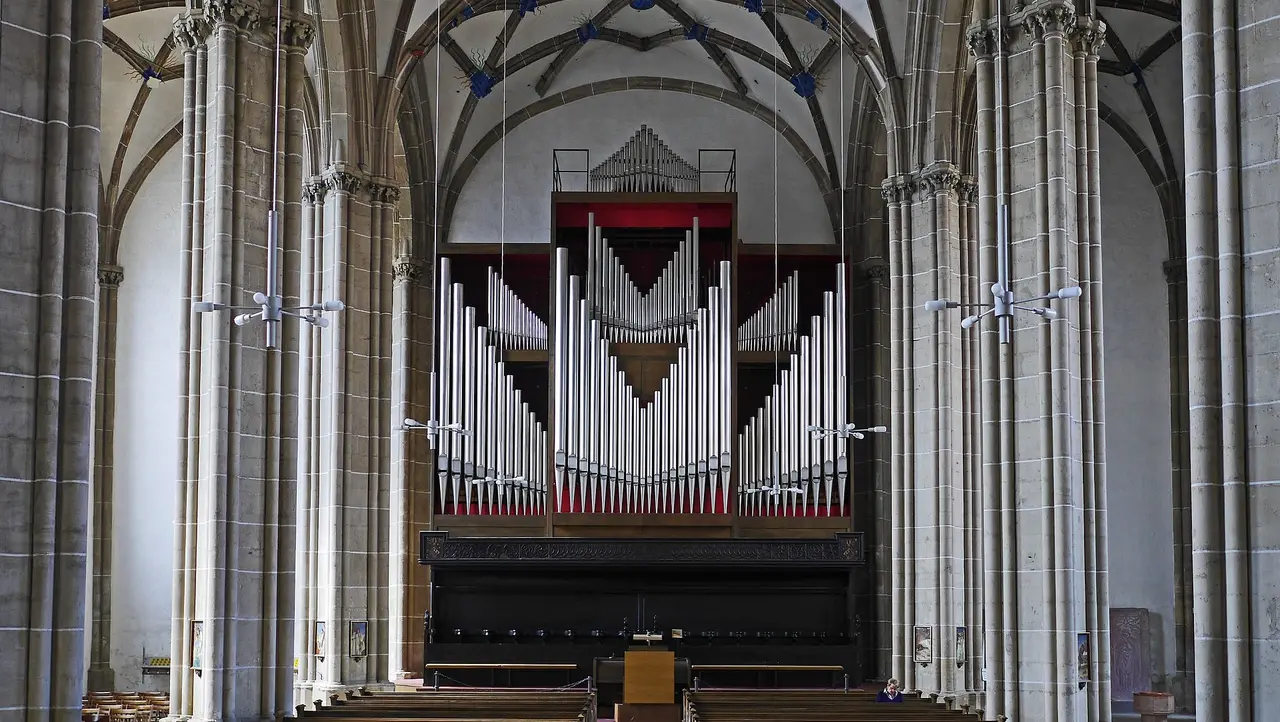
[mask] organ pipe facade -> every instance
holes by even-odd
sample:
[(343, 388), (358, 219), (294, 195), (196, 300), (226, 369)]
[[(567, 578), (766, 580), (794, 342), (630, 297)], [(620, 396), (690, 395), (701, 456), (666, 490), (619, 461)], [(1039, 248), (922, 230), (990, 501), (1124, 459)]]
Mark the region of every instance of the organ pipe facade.
[[(822, 433), (847, 426), (847, 328), (844, 264), (835, 264), (835, 287), (817, 295), (802, 326), (801, 273), (788, 271), (757, 310), (738, 323), (731, 261), (705, 260), (697, 218), (645, 291), (590, 215), (586, 242), (576, 261), (571, 247), (555, 248), (549, 264), (549, 295), (542, 319), (495, 268), (487, 268), (482, 310), (466, 303), (463, 284), (453, 281), (448, 258), (440, 264), (437, 360), (433, 378), (432, 421), (455, 430), (435, 435), (437, 508), (443, 514), (526, 515), (547, 514), (737, 514), (741, 516), (846, 516), (850, 471), (847, 435)], [(667, 350), (670, 359), (650, 398), (636, 386), (620, 353), (645, 345)], [(745, 410), (735, 369), (748, 353), (773, 379)], [(545, 406), (517, 386), (514, 359), (532, 357), (543, 362)]]

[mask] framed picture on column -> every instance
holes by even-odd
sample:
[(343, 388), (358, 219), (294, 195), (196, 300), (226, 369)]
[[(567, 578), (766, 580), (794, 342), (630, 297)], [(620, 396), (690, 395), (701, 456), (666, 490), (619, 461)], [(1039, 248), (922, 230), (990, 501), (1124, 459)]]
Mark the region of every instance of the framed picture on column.
[(323, 659), (325, 655), (326, 633), (326, 623), (323, 621), (315, 621), (314, 655), (318, 658)]
[(932, 636), (932, 628), (928, 626), (917, 626), (913, 628), (914, 650), (914, 662), (918, 664), (928, 664), (933, 661)]
[(197, 620), (192, 622), (191, 639), (191, 667), (193, 671), (202, 671), (203, 667), (204, 639), (204, 624), (202, 620)]
[(960, 626), (956, 628), (955, 651), (956, 667), (963, 667), (967, 658), (967, 627)]
[(1091, 658), (1090, 633), (1077, 633), (1077, 655), (1078, 677), (1081, 684), (1091, 679)]
[(368, 634), (368, 620), (362, 621), (353, 621), (349, 622), (349, 644), (348, 648), (350, 657), (354, 659), (361, 659), (367, 656)]

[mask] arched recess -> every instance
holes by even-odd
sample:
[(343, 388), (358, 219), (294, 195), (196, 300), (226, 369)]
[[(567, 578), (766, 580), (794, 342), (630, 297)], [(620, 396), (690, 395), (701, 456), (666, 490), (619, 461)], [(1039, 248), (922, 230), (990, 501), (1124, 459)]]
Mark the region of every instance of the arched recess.
[(447, 238), (457, 200), (468, 179), (482, 158), (507, 134), (529, 120), (556, 108), (589, 98), (618, 92), (639, 91), (682, 92), (730, 106), (765, 123), (776, 123), (777, 131), (790, 146), (808, 169), (823, 196), (833, 229), (838, 229), (839, 218), (834, 212), (837, 205), (829, 201), (831, 194), (837, 191), (830, 187), (829, 179), (818, 155), (813, 152), (794, 129), (771, 110), (755, 100), (727, 93), (721, 87), (693, 81), (656, 77), (630, 77), (624, 85), (616, 87), (598, 84), (577, 86), (532, 104), (509, 115), (506, 120), (495, 125), (476, 143), (450, 179), (442, 194), (441, 233), (443, 238)]

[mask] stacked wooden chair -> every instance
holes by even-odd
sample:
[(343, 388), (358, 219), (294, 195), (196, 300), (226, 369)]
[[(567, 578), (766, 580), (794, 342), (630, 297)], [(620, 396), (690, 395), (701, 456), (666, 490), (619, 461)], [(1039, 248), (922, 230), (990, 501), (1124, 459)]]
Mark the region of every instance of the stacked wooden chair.
[(169, 701), (168, 694), (163, 692), (136, 692), (112, 691), (110, 692), (91, 692), (85, 695), (82, 701), (82, 722), (158, 722), (169, 714)]

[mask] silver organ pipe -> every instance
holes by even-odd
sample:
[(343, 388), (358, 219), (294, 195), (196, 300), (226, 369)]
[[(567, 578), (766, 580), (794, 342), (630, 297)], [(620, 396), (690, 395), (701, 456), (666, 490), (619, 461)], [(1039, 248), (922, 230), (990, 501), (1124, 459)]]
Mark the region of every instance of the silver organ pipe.
[(500, 348), (508, 350), (547, 350), (547, 326), (505, 283), (497, 272), (490, 267), (488, 274), (487, 299), (487, 325), (491, 335), (490, 342)]
[(719, 264), (719, 284), (708, 290), (708, 306), (691, 311), (685, 342), (651, 403), (642, 405), (609, 349), (608, 326), (592, 313), (601, 301), (597, 296), (627, 279), (606, 264), (607, 272), (590, 272), (584, 288), (582, 279), (569, 273), (568, 249), (558, 249), (555, 258), (555, 347), (552, 366), (554, 397), (554, 483), (557, 511), (592, 513), (707, 513), (728, 511), (731, 427), (732, 314), (729, 262)]
[(795, 351), (795, 344), (799, 334), (799, 272), (794, 272), (787, 277), (778, 291), (739, 327), (738, 348), (742, 351), (776, 351), (787, 353)]
[(845, 297), (845, 268), (837, 265), (837, 291), (824, 293), (822, 314), (812, 318), (810, 335), (798, 338), (785, 370), (779, 373), (764, 404), (741, 433), (737, 470), (739, 514), (750, 516), (836, 516), (845, 514), (848, 478), (847, 440), (836, 433), (817, 438), (810, 428), (833, 429), (847, 425), (847, 383), (844, 372), (847, 327), (844, 307), (836, 301)]
[(592, 191), (649, 193), (658, 192), (696, 192), (700, 190), (700, 182), (697, 168), (674, 152), (647, 126), (643, 126), (617, 151), (589, 171), (588, 176), (588, 188)]
[[(466, 434), (442, 433), (436, 438), (438, 504), (444, 514), (542, 514), (547, 510), (546, 459), (547, 434), (509, 375), (494, 339), (502, 335), (477, 323), (475, 308), (464, 305), (462, 284), (451, 284), (449, 259), (440, 259), (438, 371), (432, 376), (432, 419), (437, 425), (460, 424)], [(490, 303), (495, 302), (493, 277), (490, 281)]]
[(700, 250), (698, 220), (694, 219), (694, 229), (688, 232), (652, 287), (646, 292), (641, 292), (602, 235), (602, 229), (595, 227), (593, 214), (589, 214), (588, 260), (586, 286), (593, 317), (601, 321), (605, 339), (614, 342), (639, 343), (683, 343), (696, 315), (699, 299)]

